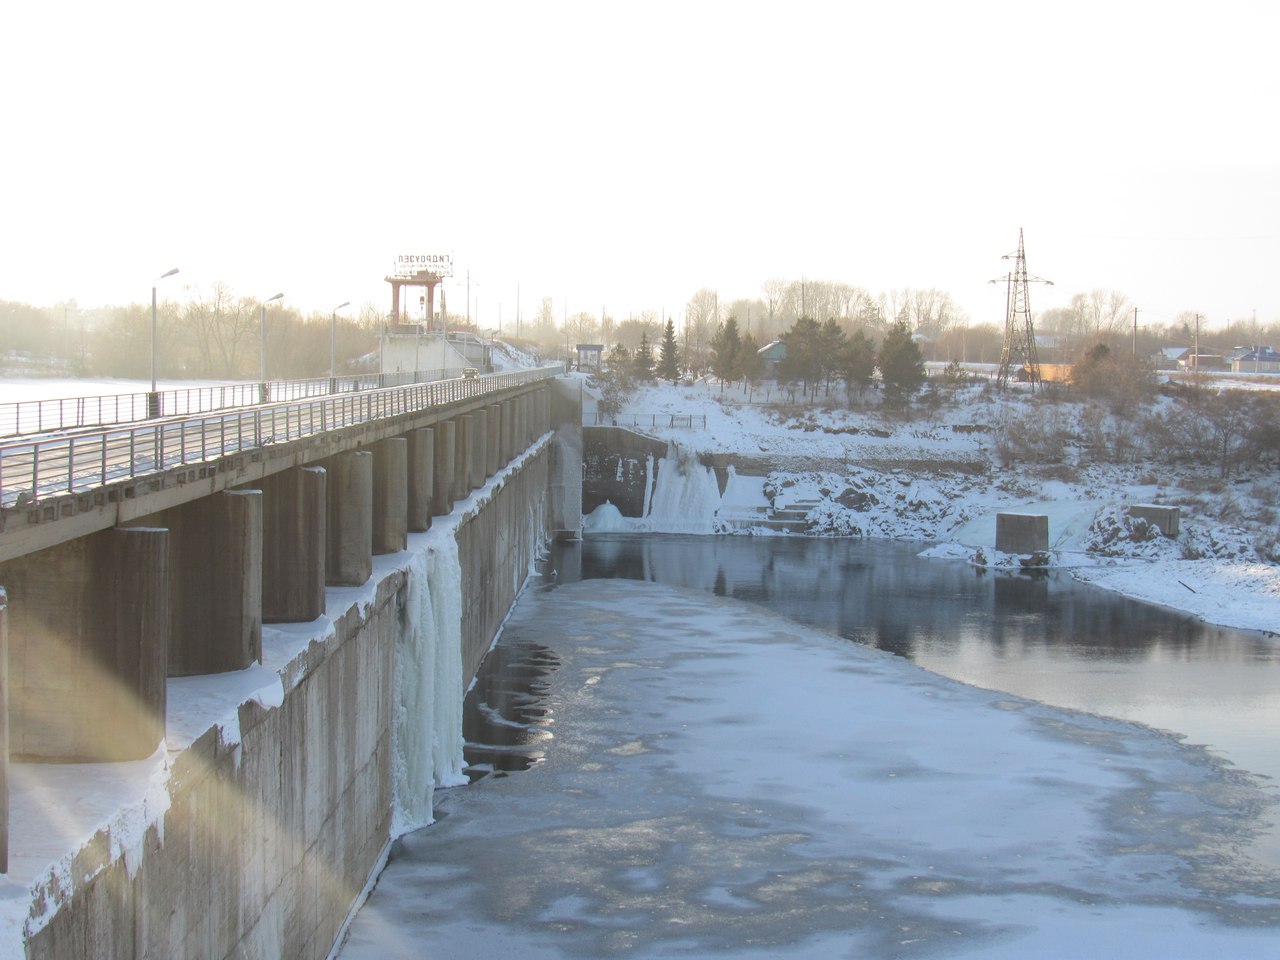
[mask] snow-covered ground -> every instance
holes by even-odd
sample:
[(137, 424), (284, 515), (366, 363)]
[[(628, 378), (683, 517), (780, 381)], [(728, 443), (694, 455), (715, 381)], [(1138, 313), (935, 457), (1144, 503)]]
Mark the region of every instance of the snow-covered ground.
[[(706, 428), (643, 427), (643, 432), (668, 440), (677, 470), (669, 472), (666, 490), (659, 470), (649, 517), (628, 519), (608, 505), (585, 519), (586, 530), (693, 532), (743, 530), (742, 519), (769, 509), (802, 508), (810, 534), (934, 540), (933, 556), (970, 560), (1013, 566), (1020, 558), (995, 553), (996, 513), (1038, 513), (1049, 517), (1050, 563), (1104, 588), (1182, 610), (1221, 625), (1280, 634), (1280, 566), (1264, 557), (1277, 541), (1276, 506), (1280, 499), (1280, 474), (1273, 469), (1218, 484), (1209, 469), (1095, 462), (1081, 449), (1063, 449), (1055, 463), (1001, 465), (996, 439), (1003, 424), (1017, 422), (1068, 436), (1084, 436), (1084, 404), (1068, 402), (1045, 406), (1018, 392), (1002, 395), (978, 387), (964, 390), (929, 413), (905, 420), (871, 410), (850, 410), (834, 395), (815, 404), (778, 402), (778, 390), (745, 392), (739, 387), (699, 384), (641, 386), (618, 418), (624, 424), (633, 413), (662, 424), (662, 415), (706, 415)], [(1176, 505), (1182, 513), (1179, 537), (1165, 538), (1127, 517), (1128, 506), (1150, 503)], [(727, 454), (740, 465), (717, 501), (706, 495), (708, 468), (696, 471), (688, 463), (704, 454)]]

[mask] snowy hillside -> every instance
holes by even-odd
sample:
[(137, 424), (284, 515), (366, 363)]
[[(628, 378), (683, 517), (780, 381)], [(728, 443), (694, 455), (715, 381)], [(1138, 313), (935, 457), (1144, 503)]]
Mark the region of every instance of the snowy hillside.
[[(1097, 454), (1098, 443), (1125, 443), (1127, 425), (1075, 401), (1052, 403), (1018, 392), (998, 393), (978, 384), (940, 395), (936, 403), (905, 418), (873, 409), (850, 409), (837, 391), (812, 403), (793, 401), (777, 392), (703, 383), (641, 386), (615, 421), (669, 442), (671, 470), (660, 470), (642, 518), (626, 518), (608, 504), (585, 519), (585, 530), (770, 534), (776, 531), (750, 518), (786, 515), (809, 535), (853, 536), (934, 541), (930, 555), (1018, 568), (1022, 559), (994, 552), (997, 512), (1034, 512), (1049, 517), (1051, 565), (1071, 568), (1079, 578), (1137, 597), (1181, 609), (1218, 624), (1280, 633), (1280, 574), (1276, 507), (1280, 500), (1280, 479), (1273, 468), (1238, 474), (1223, 482), (1205, 465), (1172, 466)], [(1180, 507), (1182, 524), (1177, 538), (1165, 538), (1153, 527), (1128, 515), (1128, 507), (1149, 502)], [(697, 465), (698, 458), (731, 464), (722, 493), (710, 468)], [(591, 389), (584, 381), (584, 423), (596, 422)], [(1030, 461), (1009, 455), (1014, 440), (1035, 455)], [(693, 428), (661, 426), (672, 421), (692, 416)]]

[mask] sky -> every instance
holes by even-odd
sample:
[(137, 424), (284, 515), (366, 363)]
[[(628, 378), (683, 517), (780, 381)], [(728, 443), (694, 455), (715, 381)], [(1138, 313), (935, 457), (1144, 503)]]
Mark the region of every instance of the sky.
[(398, 254), (451, 252), (456, 275), (445, 284), (449, 310), (504, 329), (551, 296), (557, 316), (587, 311), (623, 318), (651, 309), (676, 318), (698, 288), (716, 289), (722, 302), (757, 296), (768, 278), (839, 280), (879, 293), (904, 287), (945, 289), (975, 322), (1003, 322), (1005, 260), (1025, 230), (1029, 272), (1055, 282), (1032, 290), (1032, 309), (1049, 309), (1091, 288), (1121, 289), (1153, 324), (1197, 310), (1210, 326), (1243, 319), (1280, 320), (1280, 128), (1273, 120), (1280, 84), (1273, 62), (1280, 7), (1234, 0), (1214, 5), (1080, 2), (1066, 9), (1011, 3), (794, 4), (372, 3), (334, 7), (280, 2), (104, 5), (17, 4), (0, 16), (0, 131), (0, 298), (49, 305), (73, 298), (81, 307), (146, 300), (157, 277), (176, 265), (179, 275), (159, 282), (160, 297), (182, 300), (221, 282), (249, 298), (284, 292), (286, 305), (326, 314), (343, 301), (390, 310), (388, 275)]

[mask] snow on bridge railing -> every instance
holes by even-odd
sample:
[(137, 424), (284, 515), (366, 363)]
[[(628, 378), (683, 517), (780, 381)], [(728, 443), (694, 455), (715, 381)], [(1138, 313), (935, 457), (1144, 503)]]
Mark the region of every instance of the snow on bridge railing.
[(638, 428), (652, 428), (663, 427), (693, 429), (706, 429), (706, 416), (702, 414), (681, 414), (659, 413), (652, 414), (622, 413), (611, 415), (596, 411), (583, 413), (583, 426), (612, 426)]
[(427, 409), (560, 375), (561, 365), (534, 369), (412, 384), (408, 386), (332, 394), (290, 402), (271, 403), (175, 419), (153, 420), (138, 424), (70, 434), (46, 439), (0, 443), (0, 507), (22, 507), (48, 497), (85, 492), (107, 484), (143, 477), (185, 465), (201, 463), (274, 444)]
[(60, 398), (0, 403), (0, 437), (19, 436), (139, 422), (147, 419), (179, 417), (263, 403), (280, 402), (443, 380), (457, 375), (457, 370), (433, 369), (413, 373), (371, 374), (266, 382), (243, 382), (168, 390)]

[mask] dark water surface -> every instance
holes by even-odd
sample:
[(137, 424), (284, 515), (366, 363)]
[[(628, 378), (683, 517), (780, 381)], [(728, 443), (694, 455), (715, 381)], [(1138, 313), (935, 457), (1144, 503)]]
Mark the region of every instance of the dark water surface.
[[(981, 573), (967, 563), (919, 558), (925, 544), (821, 538), (592, 534), (582, 542), (556, 545), (550, 562), (559, 583), (599, 578), (640, 579), (701, 590), (762, 605), (789, 618), (901, 656), (943, 676), (1055, 705), (1139, 722), (1182, 735), (1245, 770), (1280, 781), (1280, 640), (1206, 624), (1188, 615), (1135, 601), (1074, 580), (1067, 571), (1038, 575)], [(1272, 831), (1265, 858), (1280, 863), (1280, 835)]]

